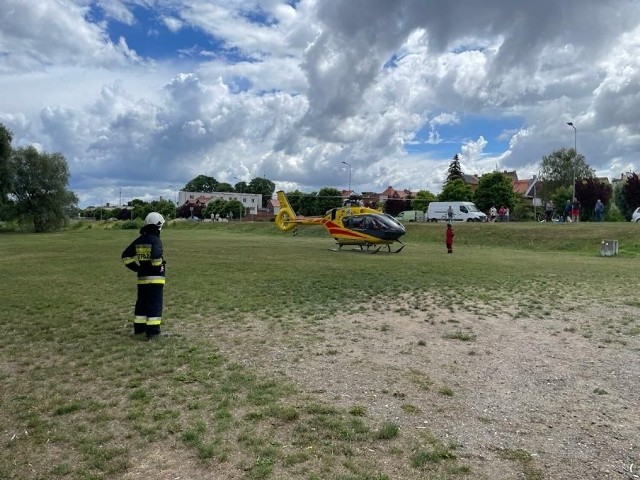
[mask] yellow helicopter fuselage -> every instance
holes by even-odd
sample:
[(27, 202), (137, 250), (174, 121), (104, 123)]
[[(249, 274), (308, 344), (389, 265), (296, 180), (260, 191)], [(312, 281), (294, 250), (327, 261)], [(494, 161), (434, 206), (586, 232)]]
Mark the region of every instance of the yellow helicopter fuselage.
[(405, 232), (404, 226), (392, 217), (378, 210), (358, 205), (348, 205), (331, 209), (323, 217), (304, 217), (296, 215), (283, 192), (279, 191), (277, 195), (281, 207), (275, 218), (275, 224), (282, 231), (290, 231), (300, 225), (320, 225), (325, 227), (328, 232), (340, 246), (345, 245), (371, 246), (380, 245), (389, 245), (395, 242), (401, 243), (399, 239)]

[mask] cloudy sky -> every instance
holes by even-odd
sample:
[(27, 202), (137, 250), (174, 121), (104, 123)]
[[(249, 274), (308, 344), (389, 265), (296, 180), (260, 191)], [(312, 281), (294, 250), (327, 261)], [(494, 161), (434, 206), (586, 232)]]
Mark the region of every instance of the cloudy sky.
[[(440, 192), (450, 158), (459, 153), (465, 174), (516, 168), (521, 179), (537, 173), (542, 156), (559, 148), (576, 146), (599, 175), (612, 178), (640, 167), (640, 0), (2, 0), (0, 15), (0, 121), (14, 133), (14, 147), (35, 144), (48, 152), (62, 152), (71, 170), (70, 188), (78, 194), (81, 206), (140, 199), (175, 198), (175, 191), (200, 174), (233, 184), (264, 176), (286, 191), (295, 188), (310, 192), (326, 186), (347, 189), (351, 169), (351, 186), (356, 191), (382, 191), (388, 186)], [(574, 122), (578, 136), (566, 123)]]

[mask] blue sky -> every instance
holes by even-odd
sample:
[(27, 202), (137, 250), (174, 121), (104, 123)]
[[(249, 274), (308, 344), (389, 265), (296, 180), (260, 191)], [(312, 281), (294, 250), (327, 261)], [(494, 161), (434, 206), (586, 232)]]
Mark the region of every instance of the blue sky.
[[(495, 118), (470, 115), (459, 116), (459, 123), (442, 125), (435, 129), (430, 125), (424, 125), (416, 134), (414, 142), (409, 142), (404, 146), (407, 153), (420, 153), (431, 152), (446, 158), (455, 149), (467, 142), (476, 140), (478, 132), (482, 132), (482, 136), (488, 144), (483, 150), (484, 156), (495, 157), (508, 149), (511, 133), (519, 130), (523, 124), (523, 119), (505, 117)], [(434, 141), (434, 130), (437, 134), (439, 141)], [(476, 173), (469, 171), (470, 174)]]
[[(109, 21), (106, 30), (112, 43), (117, 43), (120, 37), (125, 38), (128, 46), (141, 56), (159, 61), (172, 61), (182, 51), (192, 51), (196, 52), (207, 51), (217, 52), (224, 48), (224, 40), (213, 37), (198, 29), (187, 26), (173, 32), (159, 19), (155, 11), (140, 7), (131, 9), (136, 18), (136, 22), (130, 25), (116, 21)], [(94, 5), (90, 17), (100, 21), (104, 20), (104, 12)]]
[(451, 158), (458, 153), (465, 174), (515, 169), (522, 179), (537, 173), (542, 156), (562, 147), (573, 147), (574, 133), (565, 122), (576, 123), (578, 150), (599, 175), (613, 177), (637, 168), (640, 150), (639, 83), (640, 7), (637, 1), (607, 0), (515, 2), (508, 0), (425, 2), (421, 0), (302, 0), (298, 1), (260, 0), (29, 0), (6, 0), (0, 14), (0, 89), (0, 121), (14, 132), (14, 146), (34, 144), (47, 151), (60, 151), (69, 162), (72, 189), (79, 195), (82, 206), (135, 198), (173, 197), (176, 190), (201, 173), (229, 183), (265, 175), (280, 188), (316, 191), (325, 186), (345, 188), (348, 173), (343, 161), (352, 164), (352, 187), (364, 191), (382, 191), (388, 186), (439, 193)]

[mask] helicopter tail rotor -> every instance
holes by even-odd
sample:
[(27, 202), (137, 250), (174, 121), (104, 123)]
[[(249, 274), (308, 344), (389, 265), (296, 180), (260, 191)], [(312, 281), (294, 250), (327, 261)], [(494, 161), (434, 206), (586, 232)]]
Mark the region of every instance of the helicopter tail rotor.
[(277, 197), (280, 204), (280, 209), (276, 215), (275, 220), (275, 224), (277, 228), (284, 232), (286, 232), (294, 229), (298, 224), (295, 213), (283, 191), (277, 191)]
[(285, 207), (280, 209), (275, 218), (275, 224), (277, 228), (284, 232), (290, 231), (296, 227), (298, 223), (295, 219), (295, 215), (290, 208)]

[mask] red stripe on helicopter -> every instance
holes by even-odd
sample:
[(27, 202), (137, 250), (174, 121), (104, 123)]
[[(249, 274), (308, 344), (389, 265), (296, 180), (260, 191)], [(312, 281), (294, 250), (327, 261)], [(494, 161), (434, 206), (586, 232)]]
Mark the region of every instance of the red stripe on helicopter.
[(329, 232), (332, 236), (334, 235), (338, 235), (346, 237), (361, 238), (367, 238), (367, 236), (353, 231), (338, 227), (336, 228), (328, 228)]

